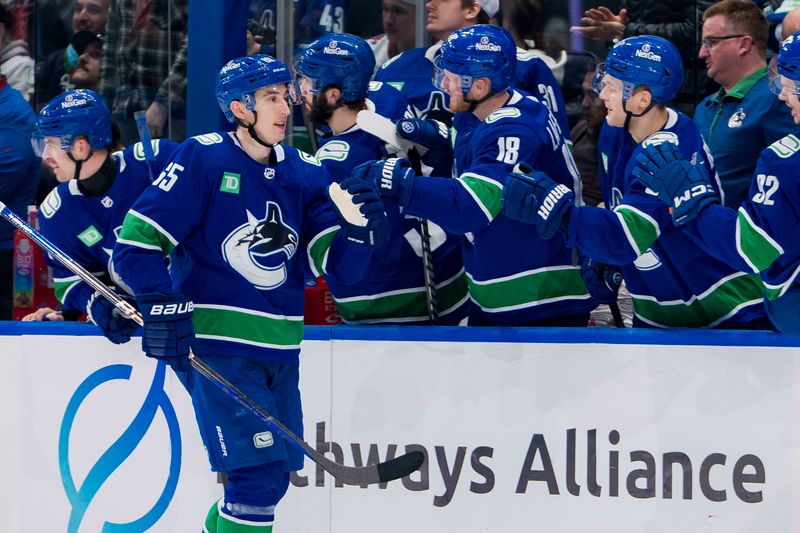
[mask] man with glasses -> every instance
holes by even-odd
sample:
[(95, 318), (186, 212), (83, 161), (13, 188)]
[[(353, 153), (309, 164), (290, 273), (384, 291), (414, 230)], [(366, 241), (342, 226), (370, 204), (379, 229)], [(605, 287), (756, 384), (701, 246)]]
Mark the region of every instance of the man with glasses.
[(765, 52), (768, 36), (768, 23), (762, 12), (749, 0), (722, 0), (705, 10), (699, 57), (705, 61), (709, 76), (722, 87), (702, 101), (696, 110), (694, 117), (711, 151), (722, 184), (724, 205), (736, 208), (745, 200), (758, 157), (764, 148), (796, 129), (787, 108), (769, 95)]

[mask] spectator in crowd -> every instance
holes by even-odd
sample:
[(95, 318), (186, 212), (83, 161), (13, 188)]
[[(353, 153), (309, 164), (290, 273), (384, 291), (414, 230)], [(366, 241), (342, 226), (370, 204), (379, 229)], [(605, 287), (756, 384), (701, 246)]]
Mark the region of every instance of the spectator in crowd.
[(583, 95), (581, 102), (583, 117), (573, 128), (570, 133), (573, 141), (573, 156), (581, 177), (583, 202), (587, 205), (595, 206), (602, 202), (602, 194), (599, 176), (597, 144), (601, 128), (605, 120), (607, 111), (603, 102), (593, 88), (592, 84), (594, 73), (593, 69), (585, 74), (583, 82)]
[(109, 102), (113, 118), (120, 128), (122, 144), (126, 146), (138, 140), (139, 136), (134, 117), (135, 111), (146, 110), (147, 126), (153, 138), (165, 136), (173, 140), (183, 140), (185, 129), (185, 98), (188, 16), (188, 0), (174, 0), (167, 2), (117, 0), (111, 4), (101, 66), (101, 76), (97, 91)]
[[(40, 108), (59, 93), (75, 88), (70, 78), (70, 71), (75, 68), (89, 38), (86, 34), (77, 38), (78, 47), (82, 50), (77, 50), (75, 37), (78, 32), (84, 32), (96, 36), (104, 34), (108, 16), (110, 0), (75, 0), (72, 15), (72, 36), (67, 47), (54, 51), (37, 62), (36, 73), (36, 101), (40, 103)], [(93, 89), (95, 87), (80, 87)]]
[(382, 0), (382, 10), (383, 34), (367, 40), (376, 58), (376, 68), (378, 68), (389, 59), (408, 49), (414, 48), (416, 35), (416, 0)]
[(8, 85), (18, 90), (28, 102), (32, 99), (34, 88), (34, 61), (30, 54), (28, 43), (21, 39), (13, 39), (16, 24), (13, 14), (8, 8), (0, 3), (0, 74), (6, 76)]
[(544, 7), (541, 0), (501, 0), (498, 17), (502, 26), (508, 30), (514, 38), (518, 48), (528, 51), (543, 60), (552, 71), (558, 83), (562, 84), (564, 77), (564, 70), (568, 56), (565, 50), (557, 50), (552, 56), (544, 47), (545, 43), (544, 34)]
[(739, 271), (700, 249), (674, 224), (667, 207), (634, 177), (636, 158), (648, 146), (660, 143), (676, 143), (681, 152), (714, 175), (713, 165), (697, 127), (688, 117), (667, 107), (681, 85), (683, 74), (679, 51), (666, 40), (653, 35), (626, 38), (613, 47), (598, 73), (596, 90), (609, 110), (599, 140), (605, 207), (575, 206), (573, 196), (543, 172), (516, 173), (509, 176), (504, 192), (504, 211), (508, 217), (532, 223), (540, 235), (563, 234), (567, 245), (576, 248), (585, 257), (583, 273), (587, 289), (600, 301), (612, 301), (620, 281), (614, 271), (621, 271), (634, 303), (634, 327), (680, 327), (761, 328), (768, 324), (763, 306), (762, 287), (757, 276)]
[(693, 112), (695, 104), (711, 91), (705, 74), (696, 61), (700, 30), (698, 22), (702, 13), (712, 2), (711, 0), (667, 0), (655, 2), (650, 0), (623, 0), (624, 7), (616, 14), (604, 6), (588, 9), (581, 21), (585, 26), (571, 26), (570, 31), (594, 40), (609, 42), (616, 42), (625, 37), (643, 35), (653, 35), (661, 37), (675, 44), (682, 58), (685, 74), (684, 82), (675, 99), (674, 105), (690, 116)]
[[(40, 161), (33, 152), (30, 141), (35, 127), (35, 116), (31, 107), (25, 100), (19, 91), (9, 85), (5, 76), (0, 74), (0, 200), (18, 215), (25, 219), (28, 207), (32, 202), (39, 178)], [(2, 223), (0, 227), (0, 320), (10, 320), (12, 307), (13, 225)]]
[(708, 145), (721, 180), (724, 205), (736, 208), (746, 199), (757, 160), (763, 149), (792, 131), (797, 131), (788, 108), (777, 99), (770, 97), (765, 56), (768, 33), (768, 23), (760, 10), (749, 0), (723, 0), (709, 7), (704, 14), (701, 46), (698, 56), (705, 61), (709, 76), (720, 85), (720, 89), (703, 100), (697, 108), (694, 117)]
[(71, 44), (78, 56), (78, 60), (75, 65), (68, 73), (72, 88), (95, 90), (99, 82), (100, 76), (102, 53), (102, 49), (104, 41), (103, 36), (87, 31), (80, 31), (73, 36)]

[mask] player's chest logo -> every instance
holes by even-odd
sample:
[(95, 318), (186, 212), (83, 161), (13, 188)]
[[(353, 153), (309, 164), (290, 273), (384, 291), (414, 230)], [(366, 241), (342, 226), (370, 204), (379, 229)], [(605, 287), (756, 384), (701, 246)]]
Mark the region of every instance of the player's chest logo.
[(264, 176), (267, 180), (271, 180), (274, 179), (275, 175), (275, 169), (270, 167), (266, 167), (264, 171)]
[(247, 222), (234, 229), (222, 243), (222, 251), (225, 261), (235, 270), (257, 288), (263, 290), (271, 290), (283, 284), (287, 278), (287, 263), (297, 251), (298, 233), (284, 222), (280, 207), (275, 202), (266, 202), (265, 216), (257, 219), (248, 209), (247, 213)]
[(107, 208), (111, 208), (113, 205), (113, 201), (109, 196), (105, 196), (101, 201), (102, 205)]
[(737, 128), (741, 127), (746, 117), (746, 113), (743, 110), (743, 108), (740, 108), (731, 116), (728, 122), (728, 128)]

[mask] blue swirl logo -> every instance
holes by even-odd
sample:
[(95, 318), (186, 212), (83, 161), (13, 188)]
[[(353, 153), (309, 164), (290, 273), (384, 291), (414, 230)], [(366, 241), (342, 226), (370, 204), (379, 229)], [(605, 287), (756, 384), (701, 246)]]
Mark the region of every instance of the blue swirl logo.
[(102, 531), (110, 533), (140, 533), (149, 529), (159, 520), (166, 510), (176, 490), (181, 466), (181, 446), (180, 429), (174, 408), (163, 388), (166, 369), (165, 363), (159, 361), (148, 393), (138, 413), (122, 434), (100, 457), (89, 471), (80, 487), (76, 487), (69, 465), (69, 437), (77, 412), (90, 393), (99, 386), (113, 380), (129, 380), (133, 368), (129, 365), (112, 365), (99, 369), (85, 379), (77, 389), (68, 403), (60, 429), (58, 446), (59, 464), (63, 487), (72, 507), (68, 525), (68, 533), (77, 533), (90, 504), (103, 485), (115, 471), (133, 452), (147, 432), (158, 410), (163, 412), (169, 432), (171, 449), (169, 474), (162, 492), (150, 510), (136, 520), (126, 523), (105, 522)]

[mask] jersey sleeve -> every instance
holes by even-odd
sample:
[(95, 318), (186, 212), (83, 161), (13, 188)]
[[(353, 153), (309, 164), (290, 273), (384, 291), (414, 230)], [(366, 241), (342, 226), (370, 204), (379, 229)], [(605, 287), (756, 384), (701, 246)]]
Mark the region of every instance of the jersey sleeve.
[(798, 161), (782, 159), (774, 153), (773, 148), (767, 148), (760, 157), (756, 167), (756, 175), (751, 185), (749, 198), (736, 210), (717, 205), (708, 207), (701, 212), (700, 216), (688, 225), (687, 230), (693, 239), (711, 254), (733, 267), (746, 272), (760, 272), (769, 268), (775, 260), (784, 253), (784, 246), (800, 223), (796, 209), (797, 201), (791, 197), (796, 193), (787, 183), (781, 183), (781, 176), (791, 176)]
[(164, 262), (165, 258), (205, 220), (204, 216), (209, 199), (209, 186), (204, 167), (208, 162), (199, 151), (203, 148), (196, 140), (192, 139), (183, 144), (155, 181), (140, 196), (126, 216), (113, 253), (115, 269), (136, 294), (172, 289), (172, 284)]
[(545, 147), (541, 132), (542, 128), (537, 131), (526, 124), (525, 118), (514, 108), (501, 108), (479, 126), (471, 141), (475, 151), (471, 164), (455, 179), (416, 177), (406, 213), (432, 220), (449, 232), (459, 234), (476, 231), (486, 227), (500, 214), (502, 207), (502, 192), (506, 177), (518, 162), (526, 162), (534, 168)]

